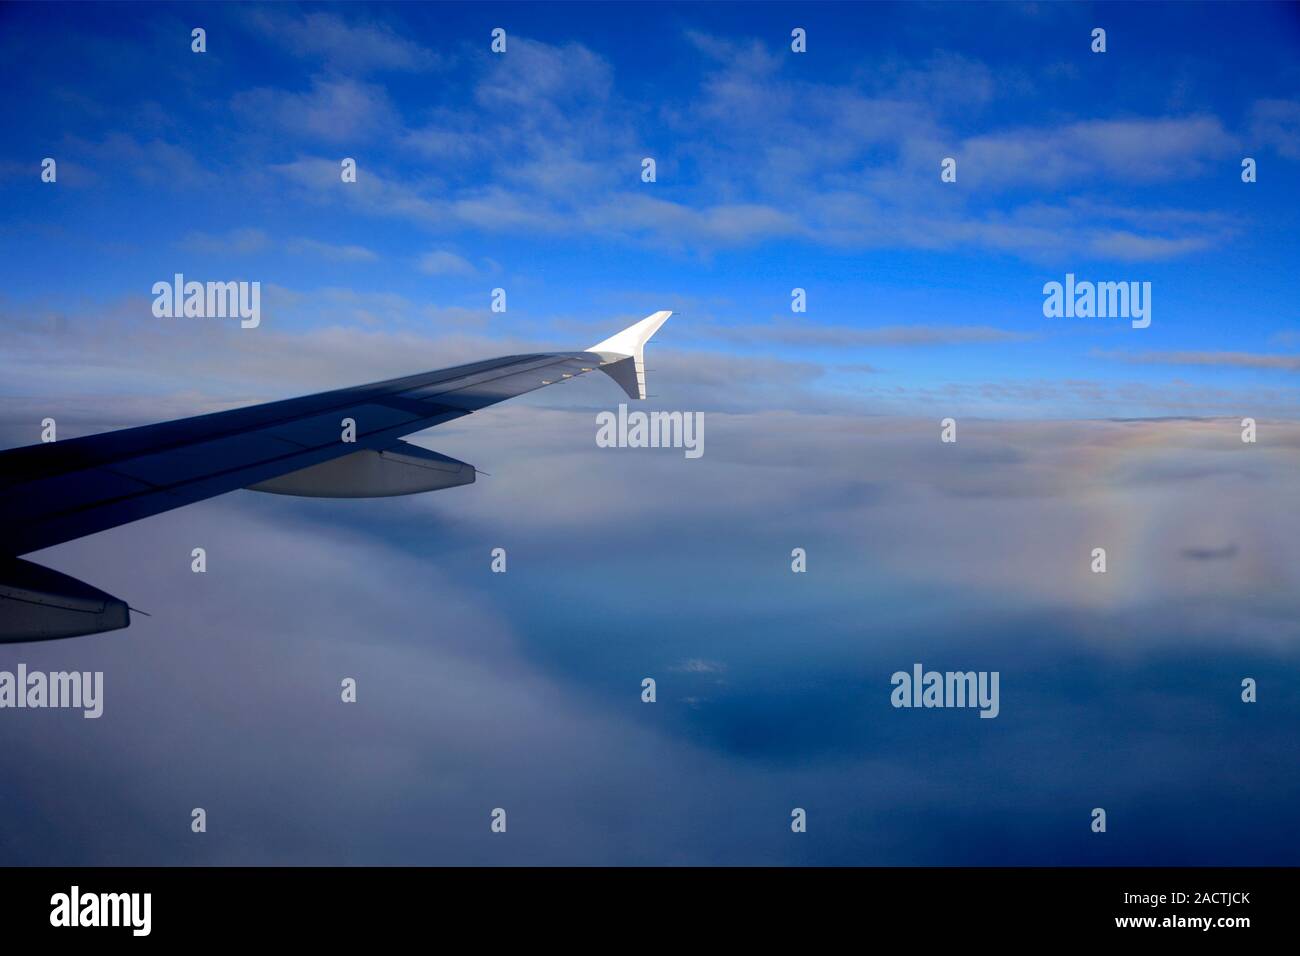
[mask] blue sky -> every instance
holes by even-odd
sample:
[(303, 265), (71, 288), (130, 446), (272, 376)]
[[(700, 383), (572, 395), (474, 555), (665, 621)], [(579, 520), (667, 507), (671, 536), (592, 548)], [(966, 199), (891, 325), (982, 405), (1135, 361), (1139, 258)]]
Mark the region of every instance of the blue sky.
[[(267, 289), (269, 330), (307, 338), (326, 328), (410, 332), (432, 341), (428, 364), (436, 365), (438, 340), (461, 333), (511, 342), (567, 346), (663, 306), (683, 312), (663, 341), (667, 347), (780, 365), (811, 392), (872, 410), (1027, 417), (1240, 413), (1294, 418), (1297, 397), (1296, 172), (1300, 157), (1300, 22), (1287, 5), (813, 5), (598, 6), (150, 6), (6, 7), (4, 45), (10, 80), (4, 113), (4, 313), (11, 324), (110, 312), (132, 330), (149, 327), (148, 288), (179, 270), (194, 278), (257, 278)], [(1065, 276), (1152, 283), (1153, 325), (1141, 331), (1115, 319), (1044, 319), (1042, 283)], [(38, 161), (51, 154), (62, 163), (55, 188), (38, 182)], [(336, 170), (344, 155), (359, 160), (359, 183), (343, 186)], [(508, 290), (508, 314), (486, 311), (492, 287)], [(808, 29), (808, 53), (789, 52), (791, 25)], [(208, 29), (208, 53), (189, 51), (191, 26)], [(790, 289), (808, 289), (809, 312), (791, 314)], [(493, 27), (508, 29), (507, 54), (489, 53)], [(940, 183), (939, 161), (957, 158), (958, 183)], [(1240, 182), (1242, 156), (1258, 160), (1259, 182)], [(1107, 28), (1108, 52), (1089, 52), (1092, 27)], [(657, 159), (658, 182), (640, 182), (642, 157)]]
[[(0, 713), (0, 863), (1294, 864), (1300, 860), (1300, 508), (1300, 351), (1295, 245), (1300, 159), (1300, 17), (1285, 5), (214, 5), (0, 5), (0, 448), (33, 443), (47, 415), (65, 438), (538, 348), (582, 347), (662, 307), (679, 311), (650, 343), (650, 406), (704, 413), (705, 451), (597, 448), (593, 416), (623, 396), (594, 375), (485, 410), (414, 439), (487, 472), (470, 487), (377, 501), (299, 500), (242, 491), (46, 550), (34, 558), (147, 609), (126, 632), (0, 649), (0, 668), (104, 670), (105, 716), (30, 710)], [(914, 664), (1001, 672), (1001, 715), (892, 709), (890, 674)], [(263, 283), (263, 323), (154, 318), (150, 288), (174, 275)], [(1065, 275), (1152, 283), (1153, 322), (1043, 318), (1041, 288)], [(508, 838), (488, 833), (489, 811), (510, 810)], [(959, 442), (939, 443), (939, 418), (959, 418)], [(337, 700), (341, 676), (358, 679), (358, 704)], [(209, 810), (209, 833), (189, 833), (193, 806)], [(38, 181), (43, 156), (58, 158), (58, 184)], [(1241, 442), (1240, 417), (1259, 419), (1259, 442)], [(342, 157), (358, 159), (358, 183), (338, 181)], [(808, 833), (789, 832), (793, 806), (809, 810)], [(792, 27), (808, 29), (808, 53), (789, 52)], [(958, 183), (939, 182), (942, 157), (958, 159)], [(488, 52), (493, 27), (509, 31), (505, 56)], [(1107, 835), (1088, 830), (1095, 806), (1111, 815)], [(789, 312), (793, 287), (808, 289), (809, 312)], [(1242, 156), (1258, 160), (1259, 182), (1240, 182)], [(509, 550), (509, 573), (490, 573), (494, 547)], [(192, 547), (208, 549), (208, 573), (190, 572)], [(1108, 53), (1088, 51), (1094, 26), (1108, 30)], [(1240, 702), (1244, 676), (1259, 681), (1259, 703)], [(191, 27), (207, 29), (207, 54), (190, 52)], [(640, 182), (642, 157), (657, 158), (658, 182)], [(508, 312), (489, 312), (492, 288), (508, 290)], [(1111, 556), (1107, 575), (1088, 568), (1096, 546)], [(640, 702), (643, 677), (658, 679), (658, 702)], [(793, 547), (807, 549), (808, 573), (790, 572)]]

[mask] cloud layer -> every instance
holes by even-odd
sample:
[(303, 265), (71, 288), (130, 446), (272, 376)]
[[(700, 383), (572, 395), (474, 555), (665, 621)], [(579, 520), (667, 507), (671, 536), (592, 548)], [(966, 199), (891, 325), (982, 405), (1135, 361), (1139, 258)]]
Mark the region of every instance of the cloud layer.
[[(150, 611), (121, 634), (7, 650), (32, 668), (105, 670), (106, 716), (95, 722), (56, 712), (9, 712), (0, 727), (9, 772), (0, 845), (11, 862), (76, 863), (1285, 863), (1300, 853), (1286, 829), (1300, 785), (1288, 748), (1300, 615), (1294, 476), (1300, 457), (1300, 429), (1272, 422), (1249, 447), (1232, 421), (961, 423), (957, 445), (942, 445), (935, 422), (790, 413), (708, 413), (706, 455), (692, 462), (673, 450), (597, 449), (591, 412), (511, 403), (415, 439), (491, 472), (472, 486), (403, 500), (302, 501), (242, 492), (56, 548), (36, 557)], [(914, 663), (1002, 672), (1000, 718), (889, 708), (889, 674)], [(1126, 825), (1106, 846), (1087, 842), (1088, 809), (1101, 804)], [(1271, 700), (1267, 718), (1236, 699), (1241, 676), (1255, 676)], [(791, 840), (787, 822), (794, 805), (810, 811), (810, 840)], [(487, 829), (493, 807), (510, 814), (505, 840)], [(189, 810), (207, 809), (209, 833), (189, 833)], [(208, 573), (190, 572), (190, 548), (207, 548)], [(507, 548), (508, 573), (490, 572), (493, 547)], [(342, 678), (358, 680), (358, 703), (340, 702)], [(790, 573), (790, 550), (807, 550), (808, 572)], [(1107, 574), (1090, 571), (1096, 546), (1108, 549)], [(657, 703), (640, 702), (645, 676), (657, 680)], [(93, 816), (78, 808), (87, 787), (99, 794)], [(1201, 823), (1208, 805), (1220, 821), (1210, 837)]]

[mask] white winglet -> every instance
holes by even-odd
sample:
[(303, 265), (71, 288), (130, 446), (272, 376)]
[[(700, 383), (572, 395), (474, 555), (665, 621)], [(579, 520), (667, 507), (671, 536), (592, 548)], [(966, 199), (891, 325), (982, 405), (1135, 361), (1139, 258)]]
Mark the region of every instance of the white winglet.
[(659, 311), (589, 348), (585, 351), (601, 354), (602, 359), (601, 370), (606, 372), (632, 399), (644, 399), (646, 395), (644, 363), (644, 345), (673, 313), (669, 311)]

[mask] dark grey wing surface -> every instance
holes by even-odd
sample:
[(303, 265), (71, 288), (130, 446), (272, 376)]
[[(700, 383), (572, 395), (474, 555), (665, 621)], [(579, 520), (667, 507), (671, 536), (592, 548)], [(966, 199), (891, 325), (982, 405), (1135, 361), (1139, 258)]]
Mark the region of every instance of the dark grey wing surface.
[[(627, 363), (628, 356), (579, 352), (517, 355), (246, 408), (0, 452), (0, 556), (18, 556), (363, 451), (377, 452), (392, 447), (402, 437), (471, 413), (476, 410), (605, 365)], [(344, 418), (355, 421), (355, 443), (342, 441)]]

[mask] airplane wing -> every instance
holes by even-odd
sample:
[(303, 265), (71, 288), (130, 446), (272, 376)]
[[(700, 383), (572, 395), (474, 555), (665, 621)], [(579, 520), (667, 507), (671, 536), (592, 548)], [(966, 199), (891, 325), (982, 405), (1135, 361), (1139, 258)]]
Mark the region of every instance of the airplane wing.
[(372, 497), (415, 493), (474, 482), (474, 467), (402, 441), (402, 437), (466, 415), (509, 398), (598, 369), (612, 377), (631, 398), (645, 398), (644, 345), (672, 313), (662, 310), (584, 351), (516, 355), (240, 409), (0, 452), (0, 642), (67, 637), (128, 626), (127, 605), (84, 583), (23, 560), (19, 556), (241, 488), (283, 494), (328, 497)]

